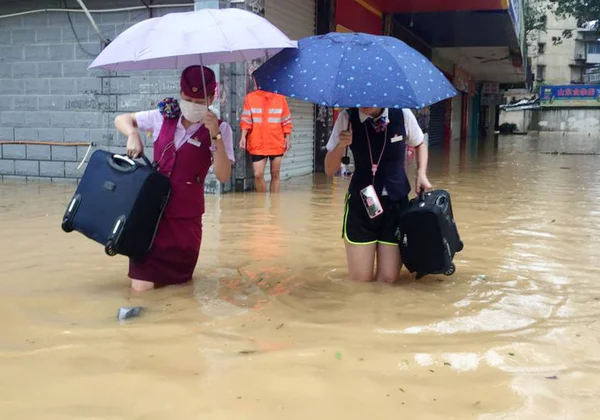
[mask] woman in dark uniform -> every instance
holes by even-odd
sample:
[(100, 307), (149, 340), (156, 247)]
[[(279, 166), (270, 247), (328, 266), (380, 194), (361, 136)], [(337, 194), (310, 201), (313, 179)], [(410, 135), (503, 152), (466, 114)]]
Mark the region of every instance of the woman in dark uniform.
[[(350, 280), (368, 282), (376, 280), (392, 283), (397, 282), (402, 264), (398, 243), (396, 238), (400, 213), (408, 205), (408, 195), (411, 189), (405, 169), (405, 158), (407, 145), (415, 148), (417, 164), (416, 192), (432, 189), (426, 174), (428, 152), (423, 133), (413, 113), (406, 109), (370, 108), (352, 108), (340, 113), (327, 146), (325, 169), (328, 176), (333, 176), (339, 168), (341, 159), (344, 155), (346, 147), (350, 147), (355, 161), (355, 170), (347, 194), (343, 222), (343, 230)], [(378, 267), (374, 271), (376, 258)]]

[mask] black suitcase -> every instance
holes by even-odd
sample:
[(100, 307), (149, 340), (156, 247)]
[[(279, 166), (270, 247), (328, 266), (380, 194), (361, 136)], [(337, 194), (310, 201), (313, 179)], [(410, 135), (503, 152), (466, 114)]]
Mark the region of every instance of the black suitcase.
[(113, 256), (119, 254), (134, 258), (141, 258), (147, 253), (153, 242), (160, 219), (168, 201), (171, 190), (169, 179), (157, 171), (146, 157), (142, 156), (143, 164), (120, 155), (97, 149), (92, 155), (74, 195), (67, 208), (62, 221), (62, 229), (66, 232), (78, 231), (87, 237), (105, 246), (106, 255)]
[(455, 271), (453, 260), (455, 253), (462, 251), (463, 247), (454, 218), (450, 196), (446, 190), (433, 190), (413, 198), (400, 218), (399, 237), (399, 244), (403, 263), (411, 273), (417, 272), (417, 279), (429, 274), (439, 274), (452, 275)]

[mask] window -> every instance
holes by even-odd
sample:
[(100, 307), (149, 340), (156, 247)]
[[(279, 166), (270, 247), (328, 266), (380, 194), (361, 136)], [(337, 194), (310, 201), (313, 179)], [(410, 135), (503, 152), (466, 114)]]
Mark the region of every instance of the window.
[(591, 42), (587, 44), (587, 53), (590, 54), (600, 54), (600, 42)]
[(545, 74), (546, 66), (544, 65), (538, 65), (536, 71), (536, 80), (541, 82), (545, 80)]
[(545, 54), (546, 46), (546, 44), (544, 43), (538, 43), (538, 54), (541, 55)]

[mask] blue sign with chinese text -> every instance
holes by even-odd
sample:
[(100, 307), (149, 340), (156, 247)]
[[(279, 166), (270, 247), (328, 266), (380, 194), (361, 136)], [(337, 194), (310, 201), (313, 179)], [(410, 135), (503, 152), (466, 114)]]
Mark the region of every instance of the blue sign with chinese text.
[(542, 86), (540, 92), (540, 101), (542, 107), (600, 107), (600, 85), (564, 85), (562, 86)]

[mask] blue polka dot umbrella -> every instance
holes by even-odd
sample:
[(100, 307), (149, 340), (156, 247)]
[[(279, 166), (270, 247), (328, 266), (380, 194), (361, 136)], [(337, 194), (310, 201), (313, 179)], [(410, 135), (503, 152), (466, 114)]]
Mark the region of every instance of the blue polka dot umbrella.
[(378, 107), (419, 109), (454, 96), (458, 93), (440, 71), (423, 55), (396, 38), (358, 33), (330, 33), (326, 35), (309, 37), (300, 40), (297, 49), (285, 49), (271, 58), (253, 73), (260, 89), (277, 93), (293, 98), (331, 107)]

